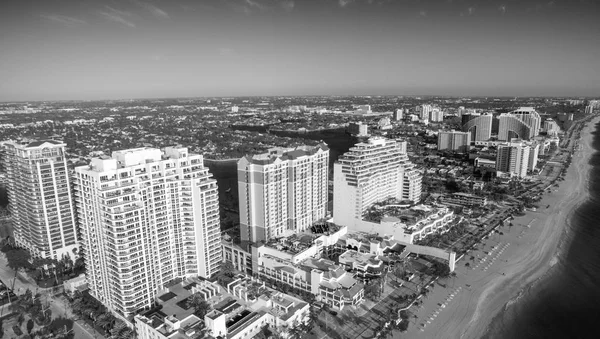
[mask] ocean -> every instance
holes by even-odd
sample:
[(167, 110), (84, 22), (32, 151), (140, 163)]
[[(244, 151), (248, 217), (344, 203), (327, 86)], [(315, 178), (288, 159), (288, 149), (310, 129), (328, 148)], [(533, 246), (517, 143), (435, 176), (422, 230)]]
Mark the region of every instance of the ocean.
[(566, 228), (556, 264), (551, 269), (544, 277), (521, 292), (511, 301), (504, 311), (495, 317), (483, 338), (487, 339), (506, 338), (600, 338), (600, 124), (596, 124), (593, 141), (593, 147), (596, 151), (589, 162), (592, 166), (589, 184), (590, 198), (576, 209)]

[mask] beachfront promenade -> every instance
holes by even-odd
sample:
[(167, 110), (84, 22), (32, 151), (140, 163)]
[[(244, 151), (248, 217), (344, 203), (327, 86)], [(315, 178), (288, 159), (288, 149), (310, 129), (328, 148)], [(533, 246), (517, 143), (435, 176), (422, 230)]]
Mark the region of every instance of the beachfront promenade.
[(515, 295), (545, 274), (557, 260), (557, 252), (572, 212), (587, 199), (587, 183), (590, 167), (588, 162), (593, 152), (591, 145), (593, 137), (592, 130), (599, 119), (595, 118), (592, 123), (588, 123), (581, 133), (582, 137), (579, 143), (571, 141), (568, 145), (579, 145), (574, 150), (573, 162), (568, 171), (564, 181), (558, 182), (558, 187), (552, 185), (550, 191), (544, 194), (537, 210), (515, 218), (512, 222), (513, 226), (505, 224), (498, 229), (504, 234), (493, 233), (457, 264), (456, 279), (450, 283), (449, 288), (463, 287), (452, 299), (448, 300), (449, 289), (436, 288), (425, 300), (421, 307), (413, 309), (420, 320), (417, 326), (411, 326), (401, 338), (479, 338), (485, 334), (487, 328), (494, 316), (501, 312)]
[[(586, 180), (589, 169), (587, 162), (591, 153), (591, 129), (595, 123), (588, 123), (582, 132), (583, 138), (579, 143), (574, 140), (566, 141), (563, 145), (569, 145), (568, 151), (576, 151), (564, 181), (555, 182), (569, 153), (559, 152), (550, 160), (562, 165), (554, 166), (539, 178), (538, 189), (544, 193), (538, 209), (516, 217), (509, 223), (499, 224), (506, 216), (505, 209), (487, 217), (484, 223), (490, 231), (485, 238), (457, 262), (456, 277), (443, 278), (429, 287), (430, 293), (419, 300), (423, 302), (409, 309), (413, 315), (410, 319), (410, 325), (406, 333), (396, 334), (394, 338), (479, 338), (484, 334), (487, 326), (495, 315), (502, 310), (515, 293), (542, 276), (552, 264), (570, 212), (587, 197), (579, 192), (586, 192)], [(318, 338), (373, 338), (374, 332), (388, 317), (390, 311), (398, 305), (399, 296), (415, 294), (418, 289), (412, 291), (405, 285), (382, 298), (371, 311), (363, 309), (329, 318), (335, 329), (335, 334), (327, 336), (321, 334)], [(569, 133), (570, 137), (575, 139), (577, 133)]]

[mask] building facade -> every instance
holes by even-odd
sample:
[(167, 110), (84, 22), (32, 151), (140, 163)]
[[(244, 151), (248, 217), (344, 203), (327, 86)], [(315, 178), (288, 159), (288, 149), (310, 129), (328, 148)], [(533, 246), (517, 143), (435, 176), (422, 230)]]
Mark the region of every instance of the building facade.
[(452, 131), (440, 131), (438, 134), (438, 150), (449, 151), (456, 151), (461, 153), (465, 153), (469, 151), (471, 143), (471, 133), (467, 132), (463, 132), (451, 130)]
[(506, 141), (510, 141), (514, 138), (528, 140), (538, 135), (540, 130), (541, 118), (538, 112), (537, 113), (533, 107), (522, 107), (518, 109), (508, 113), (501, 114), (499, 117), (499, 123), (498, 140)]
[(238, 161), (238, 184), (240, 211), (240, 231), (242, 241), (258, 242), (262, 240), (266, 241), (274, 237), (282, 236), (285, 231), (298, 232), (306, 230), (315, 222), (325, 218), (327, 214), (328, 188), (329, 148), (324, 144), (313, 147), (305, 146), (292, 149), (271, 149), (268, 153), (244, 157)]
[(334, 193), (333, 212), (334, 222), (339, 225), (348, 226), (352, 225), (356, 220), (360, 220), (363, 213), (373, 204), (389, 198), (394, 198), (398, 200), (416, 202), (420, 201), (422, 176), (414, 167), (406, 154), (406, 142), (379, 138), (371, 138), (367, 142), (358, 143), (338, 159), (334, 166)]
[(198, 276), (208, 278), (218, 271), (222, 259), (217, 184), (203, 164), (202, 155), (189, 154), (186, 148), (167, 147), (163, 151), (152, 148), (142, 148), (113, 152), (112, 157), (93, 158), (89, 166), (76, 167), (76, 200), (89, 287), (92, 295), (116, 314), (126, 317), (139, 310), (153, 305), (157, 291), (176, 279)]
[(560, 127), (558, 126), (557, 122), (552, 119), (548, 119), (544, 121), (543, 126), (543, 130), (550, 136), (557, 136), (560, 131)]
[(435, 108), (431, 110), (429, 114), (429, 121), (434, 122), (442, 122), (444, 118), (444, 113), (441, 109), (437, 108)]
[(522, 178), (526, 176), (529, 169), (530, 147), (519, 142), (514, 142), (498, 146), (496, 162), (496, 169), (499, 174), (505, 173), (512, 178), (514, 176)]
[(65, 152), (66, 143), (53, 140), (41, 140), (23, 143), (15, 142), (3, 142), (1, 147), (3, 154), (3, 165), (6, 172), (6, 179), (9, 207), (13, 224), (15, 244), (26, 249), (35, 257), (48, 258), (59, 260), (65, 255), (74, 258), (78, 247), (75, 218)]
[(433, 106), (428, 104), (424, 104), (420, 106), (420, 118), (421, 120), (425, 120), (429, 119), (430, 113), (433, 109)]
[(471, 141), (480, 141), (489, 140), (491, 137), (493, 116), (490, 114), (463, 114), (461, 118), (462, 120), (462, 131), (471, 133)]

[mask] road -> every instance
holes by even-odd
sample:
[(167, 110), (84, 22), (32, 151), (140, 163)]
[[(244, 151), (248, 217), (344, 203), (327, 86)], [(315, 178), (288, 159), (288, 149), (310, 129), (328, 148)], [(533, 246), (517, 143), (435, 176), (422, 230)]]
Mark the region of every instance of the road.
[[(15, 271), (8, 267), (6, 257), (2, 252), (0, 255), (0, 278), (6, 285), (11, 286), (14, 278), (14, 293), (21, 296), (28, 289), (34, 292), (40, 293), (43, 304), (51, 309), (53, 318), (62, 317), (66, 317), (70, 319), (75, 319), (66, 300), (59, 296), (52, 295), (51, 289), (47, 291), (38, 288), (34, 281), (25, 274), (19, 271), (15, 279)], [(104, 337), (99, 333), (92, 329), (83, 320), (77, 320), (74, 325), (74, 337), (78, 339), (103, 339)], [(0, 311), (3, 314), (8, 311), (8, 305), (0, 307)]]

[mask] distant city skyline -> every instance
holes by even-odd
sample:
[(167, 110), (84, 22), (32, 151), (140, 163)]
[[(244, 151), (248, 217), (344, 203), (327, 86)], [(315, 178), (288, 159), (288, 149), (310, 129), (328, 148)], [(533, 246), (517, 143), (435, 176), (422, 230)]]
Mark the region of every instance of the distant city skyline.
[(74, 1), (8, 0), (0, 4), (0, 78), (0, 101), (87, 100), (184, 97), (343, 95), (551, 96), (600, 96), (600, 68), (596, 65), (600, 57), (600, 23), (597, 19), (600, 9), (599, 1), (469, 0), (174, 0), (126, 0)]

